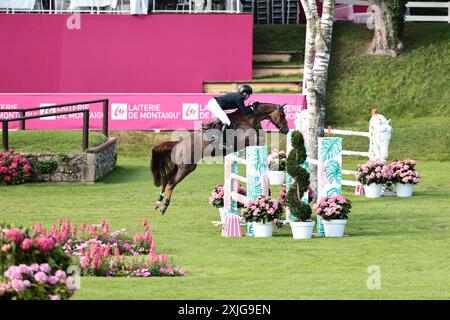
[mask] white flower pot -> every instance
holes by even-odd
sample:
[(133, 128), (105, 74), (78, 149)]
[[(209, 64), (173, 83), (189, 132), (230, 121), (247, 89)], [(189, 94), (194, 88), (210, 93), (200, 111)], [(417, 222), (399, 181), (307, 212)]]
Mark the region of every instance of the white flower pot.
[(268, 171), (269, 181), (270, 185), (282, 185), (286, 180), (286, 172), (284, 171)]
[(272, 237), (274, 224), (273, 223), (273, 222), (260, 223), (258, 222), (252, 222), (254, 236), (257, 237)]
[(368, 184), (370, 185), (365, 185), (364, 188), (365, 196), (368, 198), (377, 198), (381, 196), (382, 188), (383, 185), (381, 184)]
[(347, 220), (340, 219), (328, 220), (322, 219), (322, 221), (324, 228), (325, 233), (325, 237), (343, 237), (345, 228), (346, 223), (347, 225)]
[(396, 193), (397, 197), (408, 197), (412, 196), (413, 190), (413, 184), (405, 184), (397, 183), (396, 186)]
[(315, 224), (315, 221), (307, 221), (305, 222), (290, 222), (292, 233), (294, 239), (310, 239), (312, 236), (313, 229)]
[(222, 207), (217, 209), (219, 209), (220, 219), (221, 223), (222, 222), (223, 225), (225, 221), (226, 209), (223, 207)]

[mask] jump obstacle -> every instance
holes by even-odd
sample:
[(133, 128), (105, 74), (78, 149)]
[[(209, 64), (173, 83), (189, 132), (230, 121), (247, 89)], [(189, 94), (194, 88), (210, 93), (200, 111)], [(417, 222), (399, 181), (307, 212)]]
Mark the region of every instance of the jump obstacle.
[[(240, 226), (240, 218), (237, 206), (238, 202), (245, 204), (251, 199), (257, 198), (260, 195), (269, 195), (268, 162), (268, 146), (250, 146), (245, 148), (245, 159), (239, 158), (239, 152), (235, 152), (231, 153), (225, 157), (224, 166), (224, 207), (226, 211), (225, 222), (222, 227), (222, 236), (227, 237), (240, 237), (242, 234)], [(247, 184), (247, 197), (238, 193), (239, 182)], [(245, 165), (246, 169), (246, 177), (239, 176), (239, 164)], [(247, 224), (247, 236), (253, 236), (252, 224)]]
[[(364, 132), (334, 129), (329, 128), (324, 130), (328, 137), (322, 137), (318, 139), (318, 155), (317, 160), (308, 158), (303, 165), (305, 169), (309, 169), (310, 164), (317, 166), (318, 178), (317, 199), (342, 193), (342, 185), (355, 186), (355, 193), (361, 192), (360, 185), (356, 180), (348, 180), (342, 179), (342, 175), (355, 175), (357, 171), (343, 170), (343, 155), (350, 156), (360, 156), (374, 159), (380, 156), (373, 153), (373, 145), (376, 138), (371, 124), (368, 132)], [(231, 153), (225, 157), (224, 190), (224, 205), (229, 222), (225, 222), (222, 232), (222, 236), (241, 236), (239, 213), (237, 207), (237, 202), (245, 204), (249, 199), (253, 199), (261, 195), (268, 195), (269, 186), (268, 173), (268, 146), (252, 146), (246, 148), (246, 159), (239, 158), (239, 152)], [(339, 137), (329, 137), (330, 135), (359, 136), (369, 138), (369, 152), (343, 150), (343, 139)], [(301, 117), (308, 114), (302, 111), (295, 121), (296, 129), (304, 134), (305, 146), (308, 150), (308, 131), (305, 125), (307, 121), (301, 121)], [(318, 236), (324, 236), (324, 230), (322, 220), (318, 215), (316, 224)], [(247, 197), (238, 193), (239, 182), (247, 183)], [(287, 155), (292, 148), (291, 143), (292, 130), (287, 134), (286, 149)], [(246, 165), (246, 177), (238, 175), (238, 164)], [(292, 185), (292, 179), (287, 173), (286, 180), (286, 188), (289, 189)], [(247, 235), (252, 236), (253, 232), (251, 224), (247, 224)], [(303, 201), (308, 202), (308, 195), (304, 194)], [(293, 221), (289, 214), (286, 219), (287, 222)], [(376, 110), (372, 110), (372, 117), (376, 115)], [(230, 222), (234, 218), (234, 223)]]

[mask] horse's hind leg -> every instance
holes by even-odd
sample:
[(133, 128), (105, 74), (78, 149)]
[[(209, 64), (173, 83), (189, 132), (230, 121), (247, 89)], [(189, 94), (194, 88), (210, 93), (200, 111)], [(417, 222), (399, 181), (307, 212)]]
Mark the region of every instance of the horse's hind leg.
[(161, 186), (161, 189), (159, 197), (158, 197), (154, 203), (155, 207), (154, 209), (156, 210), (160, 208), (161, 204), (161, 203), (164, 199), (164, 194), (167, 184), (165, 181)]
[(174, 178), (168, 183), (166, 196), (163, 202), (163, 207), (160, 208), (160, 212), (163, 216), (166, 211), (169, 205), (170, 205), (170, 201), (173, 190), (177, 184), (181, 182), (187, 175), (193, 171), (194, 171), (197, 166), (197, 164), (191, 164), (183, 167), (178, 170)]
[(161, 189), (160, 194), (154, 203), (155, 207), (155, 210), (159, 209), (163, 203), (165, 199), (164, 193), (165, 193), (167, 186), (169, 182), (176, 174), (178, 170), (178, 168), (179, 167), (175, 166), (174, 167), (170, 173), (166, 176), (162, 178)]

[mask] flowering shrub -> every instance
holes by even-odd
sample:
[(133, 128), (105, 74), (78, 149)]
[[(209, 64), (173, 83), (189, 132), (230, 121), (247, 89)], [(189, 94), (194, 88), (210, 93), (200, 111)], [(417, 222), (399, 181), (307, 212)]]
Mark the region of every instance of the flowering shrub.
[(420, 175), (415, 170), (416, 161), (408, 159), (405, 160), (395, 161), (390, 164), (389, 163), (389, 167), (392, 171), (393, 182), (397, 183), (408, 184), (417, 184), (420, 180)]
[(392, 171), (390, 167), (385, 165), (385, 160), (377, 160), (375, 161), (368, 161), (366, 164), (358, 165), (356, 176), (357, 180), (362, 184), (366, 185), (374, 183), (377, 184), (383, 184), (387, 182), (392, 180), (393, 175)]
[(34, 299), (43, 300), (54, 300), (69, 299), (73, 294), (77, 288), (73, 278), (67, 276), (65, 272), (61, 270), (57, 270), (53, 273), (51, 267), (48, 263), (40, 264), (35, 263), (30, 265), (21, 264), (17, 266), (14, 265), (9, 267), (4, 274), (4, 278), (5, 282), (0, 282), (0, 299), (13, 299), (30, 300)]
[(4, 181), (7, 185), (11, 185), (24, 183), (29, 180), (30, 176), (32, 175), (31, 171), (31, 167), (28, 159), (13, 153), (15, 152), (12, 148), (6, 152), (0, 153), (0, 182)]
[[(209, 198), (209, 204), (217, 208), (221, 208), (224, 207), (224, 187), (221, 185), (217, 185)], [(239, 194), (246, 195), (247, 193), (246, 189), (244, 188), (239, 184), (238, 191)], [(244, 207), (243, 206), (239, 201), (238, 203), (238, 208)]]
[(269, 170), (274, 171), (285, 171), (286, 169), (286, 153), (283, 151), (279, 151), (275, 148), (269, 156), (268, 155), (268, 160)]
[(59, 242), (66, 253), (77, 258), (81, 267), (81, 274), (88, 276), (120, 276), (137, 277), (160, 276), (181, 276), (185, 274), (185, 271), (179, 267), (174, 267), (168, 263), (169, 255), (156, 253), (157, 246), (156, 241), (152, 238), (149, 225), (146, 219), (144, 219), (144, 235), (137, 233), (133, 239), (127, 235), (125, 230), (120, 230), (111, 232), (108, 223), (104, 220), (98, 225), (92, 225), (88, 226), (82, 222), (79, 232), (76, 226), (71, 226), (70, 218), (63, 223), (61, 217), (58, 221), (59, 227), (52, 225), (51, 232), (46, 231), (39, 223), (32, 229), (39, 233), (50, 234)]
[(273, 223), (279, 227), (283, 226), (280, 220), (283, 212), (283, 206), (277, 201), (269, 197), (263, 195), (259, 195), (256, 199), (250, 199), (244, 207), (242, 211), (242, 215), (246, 222), (261, 222), (261, 223), (273, 221)]
[(347, 219), (349, 214), (352, 207), (350, 200), (344, 196), (340, 195), (334, 195), (330, 197), (325, 197), (321, 198), (319, 202), (315, 203), (313, 207), (317, 215), (321, 216), (324, 220), (339, 219)]
[(64, 270), (67, 270), (70, 265), (77, 264), (76, 260), (67, 255), (57, 243), (56, 239), (50, 235), (38, 234), (30, 229), (27, 229), (2, 225), (0, 228), (0, 299), (67, 299), (73, 294), (76, 289), (73, 278), (67, 276)]

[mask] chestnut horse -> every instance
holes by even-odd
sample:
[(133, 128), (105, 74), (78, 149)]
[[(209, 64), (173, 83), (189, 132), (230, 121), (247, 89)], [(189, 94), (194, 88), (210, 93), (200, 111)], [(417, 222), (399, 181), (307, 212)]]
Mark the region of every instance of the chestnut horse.
[[(211, 130), (215, 132), (217, 137), (221, 137), (220, 131), (222, 124), (217, 120), (202, 125), (203, 132), (194, 132), (184, 137), (178, 141), (168, 141), (155, 146), (152, 150), (151, 169), (153, 176), (155, 186), (161, 187), (160, 195), (155, 203), (155, 209), (160, 209), (161, 214), (165, 213), (169, 205), (173, 190), (177, 184), (181, 182), (186, 176), (195, 170), (199, 161), (206, 156), (217, 156), (217, 147), (210, 137)], [(246, 115), (238, 110), (228, 115), (236, 130), (232, 135), (234, 146), (233, 150), (226, 151), (240, 151), (249, 145), (257, 144), (255, 138), (257, 131), (257, 126), (264, 120), (269, 120), (279, 129), (282, 134), (287, 134), (289, 130), (285, 114), (283, 109), (284, 105), (279, 105), (267, 103), (260, 103), (253, 113)], [(236, 148), (236, 145), (241, 147)]]

